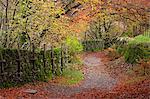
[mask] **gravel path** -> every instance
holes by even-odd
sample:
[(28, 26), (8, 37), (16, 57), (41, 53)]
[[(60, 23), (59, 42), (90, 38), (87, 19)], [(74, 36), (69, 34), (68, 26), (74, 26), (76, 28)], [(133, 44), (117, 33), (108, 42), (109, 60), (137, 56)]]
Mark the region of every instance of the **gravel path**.
[(105, 70), (105, 64), (104, 66), (105, 61), (107, 61), (107, 59), (105, 59), (105, 57), (104, 53), (100, 52), (94, 52), (96, 53), (85, 54), (83, 60), (84, 66), (85, 64), (83, 71), (83, 72), (85, 76), (85, 78), (82, 83), (78, 86), (71, 86), (73, 87), (66, 86), (50, 85), (44, 89), (52, 92), (67, 96), (88, 90), (93, 89), (93, 88), (96, 89), (105, 90), (110, 91), (114, 86), (115, 88), (116, 82), (117, 84), (117, 79), (113, 78), (111, 78), (107, 72)]
[(92, 55), (85, 57), (83, 61), (84, 61), (84, 63), (87, 68), (84, 72), (85, 72), (85, 80), (83, 84), (81, 86), (85, 88), (99, 88), (105, 90), (111, 90), (117, 82), (117, 80), (113, 78), (110, 77), (105, 70), (105, 66), (103, 62), (102, 61), (100, 56), (95, 56), (94, 52)]

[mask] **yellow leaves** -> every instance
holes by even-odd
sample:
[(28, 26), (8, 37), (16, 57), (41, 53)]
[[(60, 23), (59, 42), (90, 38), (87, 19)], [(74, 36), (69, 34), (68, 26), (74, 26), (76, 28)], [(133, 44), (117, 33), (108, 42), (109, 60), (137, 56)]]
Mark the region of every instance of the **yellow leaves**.
[(99, 0), (93, 0), (94, 3), (99, 3), (101, 1)]
[(94, 4), (99, 3), (102, 1), (100, 0), (75, 0), (81, 3), (96, 3)]
[(82, 4), (90, 1), (91, 0), (76, 0), (77, 2), (82, 3)]

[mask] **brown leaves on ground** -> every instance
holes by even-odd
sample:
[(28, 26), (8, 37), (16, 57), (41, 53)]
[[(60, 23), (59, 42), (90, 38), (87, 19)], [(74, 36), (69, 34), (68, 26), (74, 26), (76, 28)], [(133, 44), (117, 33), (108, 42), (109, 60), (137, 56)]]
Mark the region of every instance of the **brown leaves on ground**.
[[(149, 99), (150, 97), (150, 80), (143, 80), (145, 81), (141, 81), (141, 82), (129, 85), (123, 85), (125, 86), (119, 85), (113, 90), (114, 91), (109, 92), (93, 89), (88, 91), (72, 95), (73, 96), (62, 96), (64, 95), (57, 96), (58, 98), (67, 99), (73, 98), (76, 99), (117, 99), (134, 99), (132, 98), (141, 99)], [(30, 98), (35, 99), (47, 99), (52, 97), (56, 97), (56, 95), (54, 95), (54, 93), (47, 92), (41, 89), (45, 84), (42, 84), (38, 86), (31, 86), (27, 85), (23, 87), (19, 88), (13, 88), (0, 90), (0, 96), (3, 97), (5, 97), (5, 99), (15, 99), (21, 97), (19, 98), (28, 99)], [(38, 93), (34, 94), (28, 94), (23, 92), (23, 90), (26, 90), (26, 88), (32, 88), (38, 90)], [(4, 98), (0, 98), (2, 99)]]
[(128, 99), (126, 98), (131, 99), (149, 99), (150, 97), (150, 80), (143, 80), (145, 81), (141, 81), (141, 82), (130, 85), (126, 85), (122, 86), (123, 85), (118, 85), (114, 90), (110, 92), (106, 92), (94, 89), (93, 90), (89, 90), (89, 91), (73, 95), (73, 96), (70, 97), (73, 98), (75, 97), (75, 99)]
[[(9, 99), (15, 99), (20, 97), (23, 98), (28, 99), (26, 98), (38, 96), (39, 97), (45, 97), (47, 94), (47, 92), (43, 90), (41, 90), (42, 86), (45, 86), (47, 84), (45, 83), (37, 83), (37, 85), (28, 84), (21, 87), (7, 88), (9, 89), (5, 88), (7, 89), (1, 89), (0, 92), (0, 96), (4, 97), (2, 99), (4, 98)], [(23, 92), (28, 89), (33, 89), (38, 91), (38, 93), (36, 94), (30, 94)]]

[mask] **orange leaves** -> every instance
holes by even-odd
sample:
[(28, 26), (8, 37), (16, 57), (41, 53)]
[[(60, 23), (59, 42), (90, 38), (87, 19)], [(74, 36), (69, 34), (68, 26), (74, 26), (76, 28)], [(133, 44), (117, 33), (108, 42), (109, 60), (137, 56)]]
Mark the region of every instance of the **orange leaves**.
[(101, 99), (123, 99), (132, 98), (130, 99), (134, 98), (139, 99), (143, 98), (146, 99), (148, 96), (149, 98), (149, 90), (150, 92), (149, 85), (150, 81), (149, 80), (146, 80), (142, 81), (140, 83), (136, 83), (131, 85), (121, 85), (115, 88), (115, 90), (109, 92), (105, 91), (98, 90), (94, 89), (89, 90), (85, 92), (79, 93), (71, 96), (71, 98), (75, 98), (75, 97), (79, 99), (86, 99), (88, 97), (90, 99), (96, 99), (94, 98)]
[[(22, 99), (26, 98), (25, 99), (33, 98), (38, 99), (36, 98), (47, 99), (49, 95), (50, 97), (51, 95), (51, 93), (47, 92), (49, 91), (43, 90), (43, 87), (47, 85), (47, 83), (40, 83), (36, 82), (36, 85), (28, 84), (25, 85), (21, 87), (17, 87), (6, 89), (0, 89), (0, 96), (3, 97), (2, 99), (4, 98), (9, 99), (24, 98)], [(35, 94), (29, 94), (23, 91), (27, 90), (28, 89), (33, 89), (37, 90), (37, 93)]]

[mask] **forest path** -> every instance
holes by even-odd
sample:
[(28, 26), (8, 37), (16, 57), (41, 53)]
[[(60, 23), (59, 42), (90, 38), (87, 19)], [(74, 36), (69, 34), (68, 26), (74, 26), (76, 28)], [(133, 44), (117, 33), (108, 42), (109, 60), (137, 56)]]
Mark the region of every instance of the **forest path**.
[(99, 88), (103, 90), (110, 90), (116, 85), (117, 81), (118, 80), (111, 77), (110, 76), (106, 71), (105, 68), (106, 68), (105, 64), (108, 60), (103, 52), (91, 52), (93, 53), (86, 54), (84, 57), (83, 62), (85, 66), (86, 69), (84, 69), (85, 79), (82, 85), (81, 86), (85, 88)]
[[(0, 89), (0, 99), (117, 99), (122, 99), (139, 97), (138, 99), (149, 99), (149, 85), (150, 81), (148, 80), (142, 81), (139, 83), (137, 83), (129, 85), (128, 84), (124, 86), (125, 85), (117, 85), (120, 84), (120, 77), (116, 76), (112, 76), (117, 78), (112, 78), (112, 77), (111, 73), (107, 72), (108, 71), (106, 67), (110, 61), (111, 57), (110, 59), (106, 54), (108, 52), (103, 52), (105, 51), (101, 52), (92, 52), (84, 53), (82, 58), (84, 65), (82, 70), (84, 74), (84, 80), (82, 81), (78, 84), (71, 86), (64, 86), (56, 84), (50, 83), (52, 82), (44, 83), (42, 82), (36, 85), (34, 85), (28, 84), (21, 87), (8, 88), (4, 89)], [(24, 92), (28, 89), (33, 89), (32, 92), (34, 91), (38, 91), (34, 94), (31, 94)]]
[[(84, 75), (84, 79), (79, 85), (75, 86), (65, 86), (59, 85), (61, 86), (55, 85), (50, 85), (45, 88), (48, 91), (52, 92), (66, 96), (68, 96), (82, 92), (92, 89), (98, 89), (102, 90), (109, 91), (114, 88), (117, 83), (117, 79), (110, 77), (110, 75), (106, 72), (105, 67), (106, 67), (105, 64), (106, 62), (107, 64), (108, 60), (106, 56), (103, 52), (87, 52), (89, 53), (84, 53), (83, 57), (82, 59), (84, 64), (83, 71)], [(55, 96), (52, 98), (56, 98)], [(57, 97), (59, 96), (57, 95), (56, 95)]]
[[(73, 96), (75, 95), (75, 97), (79, 94), (85, 93), (88, 91), (93, 90), (108, 92), (108, 93), (112, 91), (116, 86), (118, 82), (118, 79), (116, 78), (112, 78), (109, 74), (106, 69), (106, 65), (110, 60), (107, 56), (104, 51), (100, 52), (91, 52), (83, 53), (82, 62), (83, 60), (84, 65), (82, 69), (82, 71), (84, 75), (84, 79), (78, 84), (72, 86), (64, 85), (59, 85), (56, 83), (50, 83), (52, 82), (44, 83), (42, 82), (36, 85), (37, 86), (29, 84), (28, 84), (21, 87), (17, 87), (6, 89), (1, 89), (0, 92), (0, 99), (72, 99), (71, 96), (74, 99), (77, 99)], [(32, 89), (29, 91), (33, 93), (32, 94), (25, 92), (29, 89)], [(79, 99), (87, 99), (87, 97), (85, 96), (86, 98), (76, 98)], [(87, 93), (88, 94), (94, 94), (92, 91), (91, 93)]]

